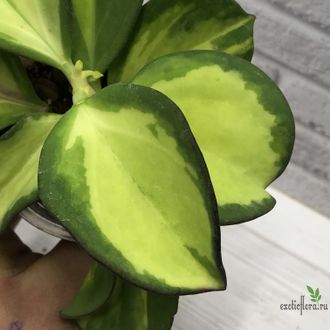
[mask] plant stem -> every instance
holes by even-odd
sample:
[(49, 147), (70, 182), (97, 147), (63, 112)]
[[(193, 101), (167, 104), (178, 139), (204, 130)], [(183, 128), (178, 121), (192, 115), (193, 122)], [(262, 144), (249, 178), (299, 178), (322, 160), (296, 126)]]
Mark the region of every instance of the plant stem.
[(96, 90), (100, 89), (101, 87), (99, 80), (102, 76), (101, 72), (88, 70), (83, 70), (83, 63), (79, 59), (74, 66), (72, 63), (67, 65), (64, 71), (72, 87), (73, 100), (73, 104), (78, 104), (82, 102), (87, 98), (95, 94)]

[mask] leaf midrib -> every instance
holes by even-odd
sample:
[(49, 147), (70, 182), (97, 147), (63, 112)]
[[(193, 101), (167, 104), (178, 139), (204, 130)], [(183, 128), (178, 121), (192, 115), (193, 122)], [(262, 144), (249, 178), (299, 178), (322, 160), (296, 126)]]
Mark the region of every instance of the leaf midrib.
[(26, 100), (17, 98), (11, 97), (6, 94), (1, 93), (1, 90), (0, 92), (0, 104), (4, 102), (2, 101), (7, 102), (13, 104), (13, 105), (24, 106), (28, 108), (38, 110), (36, 111), (41, 111), (47, 108), (45, 107), (47, 106), (37, 105), (36, 103), (30, 102)]
[[(111, 143), (107, 143), (107, 147), (108, 146), (114, 158), (120, 163), (122, 168), (127, 174), (140, 192), (143, 197), (147, 202), (151, 204), (156, 213), (160, 215), (162, 222), (168, 229), (176, 239), (178, 246), (183, 246), (181, 247), (189, 252), (191, 252), (187, 249), (185, 244), (182, 243), (187, 240), (182, 240), (182, 236), (175, 231), (173, 224), (168, 222), (168, 217), (164, 214), (162, 210), (149, 195), (145, 193), (143, 189), (140, 185), (135, 179), (125, 165), (121, 159), (111, 147)], [(171, 160), (180, 165), (184, 165), (186, 164), (173, 160), (175, 159), (168, 154), (164, 148), (160, 148), (155, 144), (150, 141), (143, 139), (139, 136), (134, 134), (130, 134), (124, 131), (116, 129), (112, 126), (106, 125), (102, 122), (103, 126), (115, 133), (125, 135), (132, 136), (136, 139), (143, 141), (158, 149), (163, 151)], [(101, 131), (101, 136), (104, 136), (104, 133), (100, 130), (98, 125), (94, 126), (98, 128), (97, 131)], [(208, 269), (201, 265), (202, 268), (205, 268), (205, 271), (208, 272)]]
[[(243, 18), (240, 19), (240, 20), (228, 25), (225, 25), (221, 28), (223, 28), (220, 33), (215, 33), (211, 36), (208, 39), (209, 42), (212, 42), (213, 40), (226, 35), (233, 31), (234, 31), (252, 21), (254, 19), (250, 16)], [(199, 47), (205, 44), (205, 41), (194, 46), (194, 49), (198, 50), (202, 49)], [(239, 43), (242, 44), (242, 42)]]
[(174, 155), (173, 153), (173, 155), (167, 151), (164, 147), (158, 145), (150, 140), (145, 139), (140, 136), (141, 135), (134, 134), (121, 130), (117, 129), (112, 126), (108, 126), (111, 130), (111, 132), (116, 134), (123, 135), (130, 137), (134, 140), (134, 139), (137, 140), (144, 142), (144, 143), (149, 145), (158, 150), (159, 150), (171, 160), (178, 165), (184, 168), (186, 165), (184, 162), (180, 161), (177, 157), (173, 157)]

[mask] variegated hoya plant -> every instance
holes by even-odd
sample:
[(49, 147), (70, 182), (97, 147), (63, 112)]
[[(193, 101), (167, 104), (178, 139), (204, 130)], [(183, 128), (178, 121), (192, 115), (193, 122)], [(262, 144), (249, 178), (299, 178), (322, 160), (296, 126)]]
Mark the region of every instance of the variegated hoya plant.
[[(253, 16), (249, 15), (233, 0), (152, 0), (143, 6), (143, 0), (0, 0), (0, 130), (0, 227), (3, 232), (16, 214), (38, 199), (95, 260), (81, 288), (71, 303), (60, 312), (63, 317), (75, 320), (81, 329), (154, 330), (171, 328), (180, 295), (226, 289), (226, 279), (220, 252), (220, 226), (245, 222), (267, 213), (274, 207), (275, 201), (264, 189), (282, 173), (290, 158), (294, 139), (294, 122), (288, 103), (273, 81), (250, 62), (253, 52)], [(28, 59), (62, 71), (71, 86), (73, 106), (63, 114), (55, 114), (52, 105), (38, 97), (22, 63)]]

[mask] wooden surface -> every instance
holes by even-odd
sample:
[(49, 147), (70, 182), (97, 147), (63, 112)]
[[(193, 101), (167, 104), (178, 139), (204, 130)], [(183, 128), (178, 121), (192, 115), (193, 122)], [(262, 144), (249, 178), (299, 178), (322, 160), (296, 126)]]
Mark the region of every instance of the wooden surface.
[[(226, 227), (222, 229), (222, 243), (223, 259), (228, 279), (228, 289), (224, 292), (209, 293), (181, 298), (179, 310), (174, 323), (173, 330), (272, 330), (312, 330), (330, 330), (330, 220), (318, 214), (279, 192), (275, 192), (278, 203), (272, 213), (252, 222), (238, 226)], [(306, 285), (320, 289), (322, 296), (320, 302), (328, 304), (329, 311), (305, 311), (302, 316), (296, 311), (286, 311), (280, 310), (280, 305), (290, 303), (294, 299), (299, 300), (301, 295), (305, 295), (305, 302), (310, 302), (306, 289)]]

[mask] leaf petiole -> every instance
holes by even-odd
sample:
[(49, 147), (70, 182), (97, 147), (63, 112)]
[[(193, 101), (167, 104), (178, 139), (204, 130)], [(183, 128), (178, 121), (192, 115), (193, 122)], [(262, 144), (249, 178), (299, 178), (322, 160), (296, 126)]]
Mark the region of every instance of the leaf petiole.
[(99, 79), (104, 75), (97, 71), (87, 70), (83, 70), (83, 63), (80, 59), (74, 65), (72, 64), (67, 66), (66, 70), (63, 70), (65, 73), (72, 87), (73, 101), (74, 104), (79, 104), (89, 97), (95, 94), (96, 90), (100, 88)]

